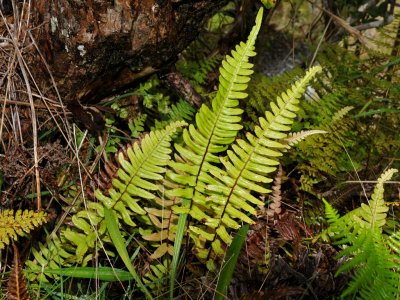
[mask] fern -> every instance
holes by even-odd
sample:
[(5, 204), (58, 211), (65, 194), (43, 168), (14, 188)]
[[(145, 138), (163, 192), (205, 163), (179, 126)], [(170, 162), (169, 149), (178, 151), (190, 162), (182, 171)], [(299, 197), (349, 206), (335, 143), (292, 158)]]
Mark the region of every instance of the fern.
[[(247, 97), (245, 91), (251, 75), (253, 64), (248, 62), (249, 58), (255, 55), (254, 46), (257, 35), (261, 25), (262, 13), (262, 8), (256, 17), (256, 24), (253, 28), (246, 43), (240, 43), (232, 53), (222, 63), (219, 87), (216, 95), (212, 102), (212, 108), (203, 105), (195, 117), (197, 128), (193, 125), (183, 131), (183, 136), (184, 145), (176, 144), (175, 147), (180, 157), (169, 165), (175, 170), (167, 173), (167, 178), (183, 186), (166, 191), (166, 195), (170, 198), (178, 197), (182, 198), (182, 206), (178, 209), (182, 214), (180, 223), (184, 223), (188, 212), (195, 220), (207, 222), (208, 220), (203, 220), (204, 200), (204, 178), (209, 177), (208, 173), (213, 167), (212, 163), (219, 164), (219, 159), (217, 154), (223, 152), (235, 140), (237, 133), (242, 127), (239, 123), (241, 119), (242, 110), (237, 108), (239, 100)], [(181, 237), (175, 243), (179, 246)]]
[(258, 73), (254, 75), (249, 88), (249, 98), (244, 105), (246, 113), (250, 118), (253, 123), (257, 123), (259, 114), (269, 109), (270, 108), (269, 104), (274, 99), (283, 91), (289, 89), (291, 85), (295, 80), (303, 77), (305, 72), (300, 68), (296, 68), (277, 76), (270, 78), (262, 74)]
[(399, 256), (390, 252), (387, 242), (383, 234), (383, 227), (385, 226), (388, 209), (384, 202), (384, 182), (390, 179), (397, 170), (391, 168), (380, 177), (368, 205), (365, 204), (342, 217), (339, 216), (336, 210), (331, 207), (329, 203), (324, 200), (326, 211), (326, 216), (330, 225), (330, 230), (334, 235), (337, 244), (346, 244), (350, 245), (339, 253), (338, 257), (351, 257), (337, 270), (337, 275), (350, 270), (355, 269), (355, 275), (346, 290), (342, 293), (342, 297), (359, 294), (362, 299), (394, 299), (398, 292), (400, 286), (399, 261)]
[(205, 85), (208, 74), (214, 70), (222, 60), (222, 58), (220, 55), (216, 55), (212, 57), (205, 57), (201, 59), (197, 59), (194, 61), (181, 61), (177, 64), (177, 68), (185, 77), (189, 78), (196, 84), (201, 85)]
[(15, 212), (12, 210), (5, 210), (0, 213), (0, 249), (4, 249), (5, 245), (9, 245), (11, 240), (17, 240), (18, 236), (24, 236), (24, 234), (28, 233), (35, 228), (38, 227), (47, 222), (47, 215), (44, 211), (39, 212), (35, 212), (31, 210), (23, 210), (25, 211), (18, 210)]
[(296, 157), (301, 163), (298, 168), (302, 175), (300, 180), (302, 184), (301, 188), (306, 191), (313, 192), (313, 186), (317, 183), (331, 176), (335, 176), (339, 171), (343, 171), (343, 167), (344, 163), (341, 162), (340, 157), (347, 158), (342, 156), (345, 138), (349, 136), (349, 132), (354, 123), (351, 119), (344, 119), (347, 114), (354, 107), (344, 107), (332, 115), (329, 121), (326, 121), (318, 128), (327, 134), (321, 135), (316, 135), (299, 144), (298, 149), (300, 150)]
[[(207, 185), (203, 188), (208, 197), (204, 200), (209, 203), (209, 207), (205, 206), (205, 210), (196, 210), (196, 217), (200, 220), (205, 220), (206, 230), (200, 227), (191, 226), (192, 236), (196, 239), (195, 243), (199, 246), (204, 238), (211, 242), (211, 249), (218, 255), (224, 254), (221, 243), (230, 244), (232, 239), (226, 229), (238, 229), (241, 225), (234, 219), (251, 224), (254, 222), (242, 210), (254, 215), (257, 210), (251, 205), (260, 205), (264, 203), (252, 195), (252, 191), (264, 194), (271, 192), (262, 185), (273, 181), (266, 175), (276, 170), (278, 163), (277, 157), (282, 155), (282, 150), (286, 147), (279, 141), (286, 137), (297, 111), (299, 100), (308, 83), (320, 68), (314, 67), (308, 71), (303, 79), (295, 83), (292, 88), (278, 97), (276, 103), (271, 103), (272, 112), (267, 111), (264, 118), (260, 117), (260, 126), (255, 127), (255, 135), (247, 133), (246, 140), (238, 139), (227, 153), (227, 157), (220, 159), (225, 169), (211, 169), (210, 172), (215, 178), (205, 178)], [(210, 251), (201, 247), (197, 247), (198, 255), (204, 259), (210, 259)]]
[(128, 126), (130, 130), (130, 136), (133, 138), (137, 138), (143, 133), (144, 129), (144, 122), (145, 122), (147, 118), (147, 114), (143, 114), (133, 119), (129, 119)]
[(282, 211), (281, 205), (282, 203), (282, 193), (281, 193), (283, 170), (281, 165), (279, 165), (279, 168), (274, 180), (274, 183), (272, 187), (272, 193), (270, 196), (271, 203), (269, 205), (267, 210), (266, 211), (266, 215), (271, 218), (274, 218), (275, 215), (280, 215)]
[(12, 300), (30, 300), (31, 298), (29, 294), (25, 277), (22, 271), (22, 265), (20, 256), (18, 248), (13, 243), (14, 256), (12, 265), (10, 275), (7, 286), (7, 299)]
[(176, 104), (171, 105), (169, 112), (165, 117), (160, 120), (161, 121), (156, 120), (153, 128), (151, 128), (152, 130), (157, 129), (162, 129), (168, 124), (172, 122), (179, 121), (191, 121), (195, 112), (195, 109), (187, 102), (183, 100), (179, 100)]
[[(40, 252), (34, 252), (35, 259), (42, 265), (52, 261), (51, 256), (62, 247), (64, 253), (60, 253), (60, 259), (50, 266), (54, 269), (58, 265), (77, 263), (83, 265), (92, 259), (94, 253), (87, 253), (91, 250), (97, 251), (103, 247), (103, 243), (112, 243), (106, 233), (106, 225), (104, 219), (104, 207), (111, 208), (116, 211), (120, 222), (133, 228), (137, 225), (132, 219), (145, 223), (150, 221), (145, 209), (147, 205), (151, 208), (151, 202), (155, 197), (152, 192), (159, 188), (154, 182), (163, 178), (161, 174), (165, 172), (165, 166), (170, 159), (170, 140), (177, 128), (184, 126), (184, 122), (180, 121), (171, 124), (164, 130), (152, 132), (127, 148), (125, 155), (120, 151), (118, 158), (119, 167), (107, 166), (117, 170), (111, 180), (111, 187), (104, 195), (99, 189), (94, 192), (100, 202), (86, 201), (86, 208), (73, 215), (72, 219), (75, 229), (67, 228), (62, 231), (60, 237), (47, 244), (51, 247), (47, 251), (43, 245)], [(145, 199), (148, 203), (144, 205), (140, 199)], [(114, 173), (110, 170), (108, 176)], [(96, 242), (100, 238), (102, 243)], [(65, 249), (68, 244), (72, 245)], [(138, 215), (143, 217), (138, 219)]]
[[(257, 207), (264, 204), (256, 195), (270, 192), (265, 185), (273, 180), (268, 177), (279, 163), (278, 159), (288, 147), (286, 139), (298, 109), (299, 99), (320, 67), (311, 68), (306, 75), (280, 96), (271, 105), (271, 111), (267, 111), (255, 128), (254, 134), (248, 132), (245, 139), (237, 139), (237, 134), (242, 127), (240, 123), (243, 110), (238, 107), (239, 101), (247, 97), (246, 90), (253, 66), (248, 60), (253, 56), (256, 37), (261, 25), (262, 8), (246, 43), (241, 43), (222, 63), (219, 89), (209, 108), (205, 103), (196, 114), (194, 123), (183, 129), (181, 138), (174, 145), (176, 152), (172, 161), (171, 137), (176, 129), (185, 125), (183, 121), (173, 123), (163, 130), (152, 132), (118, 153), (117, 164), (107, 162), (105, 172), (100, 174), (99, 187), (93, 195), (100, 201), (86, 200), (84, 209), (74, 214), (71, 219), (75, 228), (65, 228), (54, 242), (69, 246), (60, 263), (85, 264), (102, 248), (107, 249), (111, 238), (107, 235), (104, 217), (104, 208), (114, 211), (118, 217), (119, 225), (125, 229), (125, 234), (140, 236), (140, 255), (135, 263), (146, 283), (153, 288), (154, 293), (160, 294), (167, 271), (172, 270), (170, 278), (175, 279), (180, 247), (184, 236), (189, 237), (188, 244), (211, 271), (216, 269), (232, 239), (230, 234), (241, 226), (242, 222), (252, 224)], [(47, 260), (36, 251), (35, 257), (42, 264)], [(291, 142), (295, 143), (302, 138), (297, 137)]]

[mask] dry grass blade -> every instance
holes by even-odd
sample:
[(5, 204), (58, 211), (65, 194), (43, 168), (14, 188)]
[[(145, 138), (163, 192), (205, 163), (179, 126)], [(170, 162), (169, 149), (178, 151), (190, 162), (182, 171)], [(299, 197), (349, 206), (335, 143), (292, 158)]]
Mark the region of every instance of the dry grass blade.
[(28, 290), (26, 280), (23, 274), (21, 261), (19, 253), (17, 246), (13, 243), (14, 254), (13, 265), (12, 263), (11, 273), (8, 281), (7, 290), (7, 300), (27, 300), (31, 299)]

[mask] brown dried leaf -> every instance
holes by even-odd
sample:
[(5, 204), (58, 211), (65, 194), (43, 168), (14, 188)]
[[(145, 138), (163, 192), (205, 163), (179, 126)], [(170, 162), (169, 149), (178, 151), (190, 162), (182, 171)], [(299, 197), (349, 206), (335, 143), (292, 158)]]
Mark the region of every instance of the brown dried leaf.
[(7, 300), (30, 300), (29, 292), (28, 291), (26, 281), (22, 271), (22, 266), (17, 245), (13, 244), (14, 253), (14, 257), (10, 276), (8, 281), (7, 290)]

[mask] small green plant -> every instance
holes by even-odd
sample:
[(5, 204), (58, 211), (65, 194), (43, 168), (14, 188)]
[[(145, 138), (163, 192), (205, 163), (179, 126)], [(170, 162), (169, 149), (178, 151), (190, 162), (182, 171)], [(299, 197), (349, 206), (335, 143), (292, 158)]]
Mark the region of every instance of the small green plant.
[(324, 200), (326, 216), (330, 226), (328, 231), (332, 234), (336, 244), (344, 246), (337, 258), (344, 258), (346, 262), (337, 270), (337, 275), (341, 274), (345, 272), (354, 271), (354, 275), (348, 286), (342, 294), (342, 299), (350, 296), (362, 299), (398, 299), (400, 287), (400, 258), (397, 246), (399, 236), (398, 232), (390, 236), (385, 235), (384, 231), (387, 219), (387, 213), (389, 209), (384, 200), (384, 183), (389, 180), (397, 170), (391, 169), (380, 176), (368, 204), (363, 204), (358, 208), (341, 217), (338, 213), (328, 202)]

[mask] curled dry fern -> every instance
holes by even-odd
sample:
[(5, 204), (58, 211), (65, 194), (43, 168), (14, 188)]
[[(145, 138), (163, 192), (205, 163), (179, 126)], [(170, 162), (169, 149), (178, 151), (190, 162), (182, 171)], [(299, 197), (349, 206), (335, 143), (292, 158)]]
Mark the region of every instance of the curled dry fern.
[(19, 253), (17, 246), (13, 243), (14, 255), (11, 271), (7, 286), (7, 300), (27, 300), (31, 299), (29, 293), (27, 286), (26, 280), (22, 271), (22, 265)]

